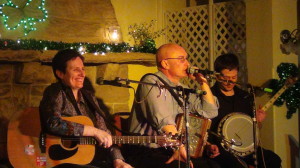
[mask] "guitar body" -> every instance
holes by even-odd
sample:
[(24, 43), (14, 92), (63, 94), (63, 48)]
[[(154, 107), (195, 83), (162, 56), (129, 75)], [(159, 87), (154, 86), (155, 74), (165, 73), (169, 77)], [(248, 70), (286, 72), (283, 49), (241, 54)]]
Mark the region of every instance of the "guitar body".
[[(67, 144), (69, 143), (63, 144), (62, 142), (62, 138), (60, 137), (49, 135), (47, 133), (46, 138), (46, 150), (47, 160), (47, 164), (52, 167), (61, 164), (66, 163), (70, 163), (74, 164), (83, 165), (87, 164), (91, 162), (95, 154), (95, 144), (82, 144), (78, 143), (72, 144)], [(84, 116), (76, 116), (72, 117), (62, 117), (62, 119), (73, 122), (79, 123), (85, 125), (93, 126), (92, 122), (88, 117)]]
[(8, 127), (7, 143), (8, 153), (8, 157), (10, 162), (15, 168), (19, 168), (26, 167), (35, 168), (46, 167), (46, 154), (40, 152), (39, 143), (39, 136), (41, 128), (40, 125), (39, 111), (38, 108), (29, 108), (23, 111), (16, 112), (10, 120)]
[[(62, 144), (61, 138), (56, 136), (46, 135), (46, 153), (42, 153), (40, 149), (39, 142), (39, 137), (41, 129), (40, 123), (39, 112), (38, 108), (29, 108), (23, 111), (18, 112), (14, 115), (10, 121), (8, 128), (8, 137), (7, 141), (8, 151), (8, 157), (13, 167), (19, 168), (23, 167), (38, 168), (44, 167), (48, 168), (53, 167), (60, 164), (66, 163), (79, 164), (83, 165), (91, 162), (94, 156), (95, 152), (95, 144), (77, 144), (71, 147), (67, 147)], [(84, 116), (76, 116), (74, 117), (63, 117), (63, 119), (79, 123), (86, 125), (93, 125), (92, 121), (88, 118)]]

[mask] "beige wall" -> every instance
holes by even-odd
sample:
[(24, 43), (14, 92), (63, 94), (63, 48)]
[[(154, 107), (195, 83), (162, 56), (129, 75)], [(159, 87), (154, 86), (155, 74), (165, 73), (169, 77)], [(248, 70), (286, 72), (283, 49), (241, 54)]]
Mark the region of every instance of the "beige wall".
[[(247, 56), (249, 78), (249, 82), (256, 85), (262, 85), (267, 80), (272, 78), (275, 79), (279, 79), (276, 69), (279, 64), (283, 62), (295, 63), (297, 66), (297, 56), (293, 54), (287, 55), (282, 54), (280, 47), (280, 33), (283, 29), (294, 30), (297, 26), (296, 12), (297, 0), (263, 0), (265, 1), (257, 0), (247, 0)], [(292, 135), (299, 142), (298, 128), (299, 130), (298, 119), (299, 112), (293, 115), (292, 119), (287, 120), (285, 116), (287, 110), (285, 106), (280, 107), (274, 106), (268, 110), (268, 117), (264, 123), (261, 133), (262, 138), (261, 139), (264, 147), (274, 150), (281, 158), (283, 162), (281, 167), (286, 168), (291, 167), (290, 159), (291, 159), (287, 135)], [(261, 104), (264, 105), (269, 99), (269, 97), (265, 96), (258, 99), (257, 104)]]
[[(247, 57), (248, 75), (249, 83), (255, 85), (260, 86), (267, 80), (272, 78), (273, 65), (272, 44), (272, 17), (271, 2), (272, 1), (268, 0), (263, 3), (259, 1), (247, 1), (246, 10), (246, 17), (247, 24), (246, 28), (247, 34)], [(269, 149), (274, 149), (274, 131), (272, 131), (274, 128), (274, 121), (272, 109), (267, 110), (268, 116), (265, 122), (261, 133), (263, 146)], [(265, 94), (263, 97), (259, 97), (257, 103), (262, 105), (269, 100)], [(267, 137), (273, 137), (268, 139)]]
[[(280, 0), (272, 0), (272, 19), (273, 21), (272, 25), (273, 29), (272, 33), (273, 39), (272, 38), (273, 47), (272, 45), (273, 57), (273, 68), (283, 62), (295, 63), (297, 65), (298, 61), (298, 57), (294, 54), (286, 55), (282, 54), (279, 47), (280, 43), (279, 33), (284, 29), (293, 30), (297, 28), (297, 0), (286, 0), (284, 3)], [(289, 168), (287, 167), (291, 167), (290, 159), (291, 159), (288, 139), (288, 135), (293, 135), (299, 144), (299, 126), (298, 119), (299, 111), (294, 115), (292, 119), (287, 120), (285, 116), (287, 110), (284, 105), (284, 107), (280, 108), (275, 107), (274, 109), (275, 141), (275, 151), (278, 152), (284, 161), (283, 166)], [(277, 77), (276, 71), (273, 71), (273, 77)]]
[[(130, 80), (134, 80), (139, 81), (141, 77), (147, 73), (153, 73), (157, 71), (157, 68), (155, 67), (148, 67), (141, 65), (128, 65), (128, 77)], [(131, 109), (132, 104), (134, 100), (134, 92), (131, 88), (130, 93), (130, 97), (128, 105), (129, 105), (129, 109)], [(131, 84), (135, 89), (137, 88), (138, 84)]]
[[(185, 7), (185, 0), (111, 0), (112, 3), (114, 7), (117, 19), (122, 31), (124, 41), (133, 44), (133, 40), (128, 36), (128, 26), (133, 24), (136, 23), (141, 23), (145, 22), (149, 23), (149, 21), (154, 20), (158, 21), (157, 22), (156, 26), (157, 30), (163, 28), (163, 11), (179, 9)], [(161, 37), (160, 39), (156, 39), (156, 43), (158, 47), (159, 46), (164, 43), (161, 41), (163, 40)]]

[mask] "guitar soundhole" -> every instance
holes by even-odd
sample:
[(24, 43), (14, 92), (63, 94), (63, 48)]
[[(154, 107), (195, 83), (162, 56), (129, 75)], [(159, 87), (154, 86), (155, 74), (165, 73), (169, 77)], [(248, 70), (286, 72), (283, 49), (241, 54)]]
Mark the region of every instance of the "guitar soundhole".
[(55, 160), (61, 160), (66, 159), (76, 154), (78, 150), (78, 148), (77, 148), (73, 150), (66, 150), (61, 147), (61, 145), (57, 145), (59, 144), (50, 146), (48, 152), (50, 159)]

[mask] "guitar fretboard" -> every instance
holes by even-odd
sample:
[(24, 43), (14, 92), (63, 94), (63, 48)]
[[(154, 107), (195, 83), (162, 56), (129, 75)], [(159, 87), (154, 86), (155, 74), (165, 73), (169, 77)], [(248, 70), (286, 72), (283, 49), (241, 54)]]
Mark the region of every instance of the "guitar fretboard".
[(268, 103), (265, 104), (262, 108), (262, 110), (266, 111), (272, 104), (273, 106), (273, 104), (277, 99), (279, 96), (283, 94), (283, 93), (288, 87), (289, 86), (285, 85), (270, 99)]
[[(165, 138), (166, 137), (158, 136), (112, 136), (112, 142), (115, 144), (138, 144), (153, 143), (157, 143), (161, 140), (164, 140)], [(72, 141), (82, 145), (86, 144), (87, 145), (93, 145), (97, 144), (97, 141), (92, 137), (73, 137), (71, 138), (62, 138), (62, 141), (66, 143), (66, 141)]]
[(158, 143), (159, 139), (163, 138), (160, 136), (113, 136), (112, 139), (113, 143), (118, 144), (135, 144), (152, 143)]

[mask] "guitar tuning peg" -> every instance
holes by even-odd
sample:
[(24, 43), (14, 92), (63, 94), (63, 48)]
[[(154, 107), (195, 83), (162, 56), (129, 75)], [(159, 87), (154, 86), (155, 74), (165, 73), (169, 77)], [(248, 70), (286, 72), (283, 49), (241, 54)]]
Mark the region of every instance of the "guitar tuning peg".
[(170, 144), (164, 143), (163, 146), (166, 150), (169, 145), (170, 147)]
[(170, 132), (168, 133), (167, 134), (166, 132), (165, 137), (170, 138), (172, 137), (172, 133)]

